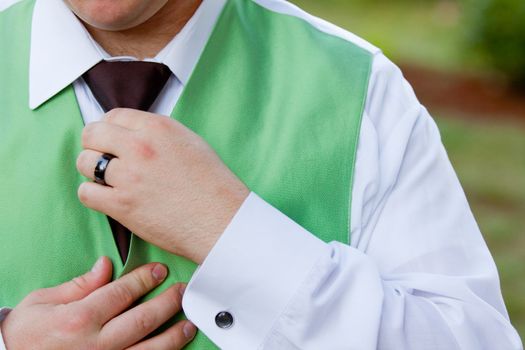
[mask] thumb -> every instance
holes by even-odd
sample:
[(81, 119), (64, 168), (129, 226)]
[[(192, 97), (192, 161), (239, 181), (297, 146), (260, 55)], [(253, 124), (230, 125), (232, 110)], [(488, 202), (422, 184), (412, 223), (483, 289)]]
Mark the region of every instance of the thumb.
[(79, 300), (85, 297), (95, 290), (106, 284), (111, 280), (112, 274), (112, 264), (108, 257), (100, 257), (89, 272), (82, 275), (60, 285), (42, 290), (40, 294), (41, 298), (40, 303), (64, 304)]

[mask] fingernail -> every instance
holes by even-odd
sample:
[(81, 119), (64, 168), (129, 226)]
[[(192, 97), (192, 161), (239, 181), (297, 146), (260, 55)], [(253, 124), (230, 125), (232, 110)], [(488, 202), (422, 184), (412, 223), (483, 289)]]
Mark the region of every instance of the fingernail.
[(160, 264), (158, 264), (153, 268), (152, 273), (153, 276), (156, 280), (161, 281), (162, 281), (166, 278), (167, 274), (167, 269), (164, 265)]
[(103, 257), (100, 257), (93, 266), (91, 270), (93, 272), (98, 272), (102, 268), (103, 262)]
[(186, 288), (186, 285), (185, 284), (181, 284), (179, 288), (179, 292), (181, 296), (183, 296)]
[(183, 332), (186, 338), (188, 339), (192, 339), (195, 335), (197, 330), (195, 326), (191, 321), (187, 321), (184, 326), (183, 328)]

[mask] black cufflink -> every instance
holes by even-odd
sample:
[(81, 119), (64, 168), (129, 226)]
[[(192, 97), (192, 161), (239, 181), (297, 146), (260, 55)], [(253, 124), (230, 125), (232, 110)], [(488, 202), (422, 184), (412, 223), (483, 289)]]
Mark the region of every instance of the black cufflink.
[(215, 322), (218, 327), (224, 329), (230, 328), (233, 324), (234, 320), (232, 314), (226, 311), (222, 311), (217, 314), (215, 318)]

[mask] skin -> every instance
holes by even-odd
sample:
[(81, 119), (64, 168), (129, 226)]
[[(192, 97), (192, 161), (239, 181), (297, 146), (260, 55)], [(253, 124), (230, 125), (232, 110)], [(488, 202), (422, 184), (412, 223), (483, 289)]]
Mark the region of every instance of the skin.
[(248, 189), (227, 167), (203, 139), (179, 122), (171, 118), (129, 109), (114, 109), (106, 114), (101, 122), (91, 123), (84, 128), (82, 137), (84, 150), (77, 159), (77, 167), (84, 176), (92, 179), (97, 160), (104, 152), (117, 156), (107, 166), (105, 180), (111, 186), (104, 186), (91, 182), (84, 182), (78, 190), (79, 198), (84, 205), (113, 217), (145, 240), (175, 254), (183, 256), (198, 264), (202, 263), (249, 193)]
[(83, 22), (85, 26), (96, 41), (112, 56), (133, 56), (139, 59), (155, 56), (183, 27), (199, 6), (202, 0), (122, 0), (118, 1), (112, 0), (66, 0), (66, 4)]
[[(88, 178), (92, 178), (97, 158), (104, 152), (118, 156), (110, 162), (105, 179), (112, 186), (102, 186), (89, 181), (80, 186), (77, 192), (82, 203), (116, 219), (144, 239), (160, 247), (198, 263), (202, 263), (249, 193), (248, 189), (223, 163), (205, 141), (178, 122), (169, 118), (129, 109), (116, 109), (106, 114), (102, 122), (87, 125), (83, 132), (83, 145), (85, 149), (78, 157), (77, 166), (80, 172)], [(40, 349), (180, 349), (194, 337), (197, 328), (189, 321), (181, 321), (158, 336), (145, 340), (145, 336), (180, 310), (182, 286), (176, 285), (146, 303), (130, 308), (133, 302), (159, 284), (167, 272), (161, 272), (162, 278), (155, 277), (154, 271), (165, 270), (160, 264), (147, 264), (111, 283), (111, 263), (104, 257), (97, 269), (55, 288), (37, 290), (26, 297), (0, 325), (8, 350), (33, 349), (36, 343)], [(200, 4), (200, 0), (66, 0), (67, 4), (83, 22), (95, 39), (112, 55), (129, 55), (141, 58), (154, 56), (178, 33)]]
[(157, 297), (145, 303), (129, 308), (136, 300), (160, 284), (167, 275), (166, 267), (156, 262), (142, 266), (113, 282), (109, 283), (112, 275), (112, 265), (108, 258), (99, 259), (90, 272), (56, 287), (38, 290), (28, 295), (7, 317), (2, 324), (2, 333), (6, 347), (10, 350), (33, 349), (38, 343), (38, 349), (89, 349), (93, 350), (104, 349), (180, 349), (194, 337), (196, 330), (190, 321), (181, 321), (163, 333), (146, 340), (141, 340), (149, 333), (180, 311), (184, 285), (176, 284)]

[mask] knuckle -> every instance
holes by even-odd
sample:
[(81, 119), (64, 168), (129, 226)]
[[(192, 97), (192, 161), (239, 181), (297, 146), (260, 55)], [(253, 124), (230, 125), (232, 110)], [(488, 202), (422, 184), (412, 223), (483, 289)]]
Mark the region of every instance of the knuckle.
[(147, 334), (154, 330), (156, 325), (156, 318), (154, 314), (152, 313), (147, 312), (144, 310), (137, 310), (137, 313), (135, 319), (135, 323), (136, 329), (140, 332), (144, 334)]
[(120, 304), (128, 305), (132, 303), (135, 299), (133, 293), (126, 285), (122, 284), (115, 284), (112, 289), (110, 296), (110, 300)]
[(132, 185), (136, 185), (142, 182), (143, 181), (143, 177), (140, 171), (139, 171), (135, 168), (129, 168), (131, 169), (126, 169), (126, 170), (123, 174), (123, 178), (122, 180)]
[(119, 190), (115, 192), (115, 199), (117, 204), (120, 211), (124, 212), (128, 212), (132, 209), (134, 201), (132, 195), (128, 192), (123, 190)]
[(164, 130), (172, 127), (173, 125), (173, 121), (171, 118), (164, 116), (155, 116), (150, 119), (150, 126), (154, 128)]
[(63, 330), (67, 333), (76, 333), (84, 330), (90, 326), (92, 322), (93, 318), (92, 312), (91, 312), (86, 308), (78, 308), (68, 316), (67, 322), (64, 322), (63, 326)]
[(199, 137), (194, 139), (193, 143), (195, 151), (201, 154), (210, 152), (211, 150), (211, 149), (207, 143), (205, 142)]
[(83, 291), (86, 290), (87, 286), (89, 285), (89, 281), (87, 279), (84, 275), (80, 276), (79, 276), (72, 279), (72, 283), (79, 289)]
[(116, 119), (123, 111), (123, 109), (121, 108), (114, 108), (106, 113), (104, 117), (104, 120), (109, 121)]
[(93, 138), (94, 134), (94, 130), (93, 130), (95, 127), (94, 123), (93, 123), (85, 126), (82, 132), (81, 138), (83, 147), (86, 148), (92, 143)]
[(136, 285), (141, 292), (146, 292), (150, 290), (153, 286), (153, 283), (151, 283), (152, 276), (150, 270), (141, 269), (140, 271), (132, 272), (133, 283)]
[(208, 149), (208, 145), (201, 137), (197, 135), (193, 135), (187, 134), (185, 136), (180, 138), (180, 143), (181, 147), (186, 149), (191, 152), (201, 152), (204, 150)]
[(45, 298), (47, 294), (47, 289), (37, 289), (39, 290), (35, 290), (28, 294), (26, 298), (26, 301), (33, 302), (39, 301), (45, 299)]

